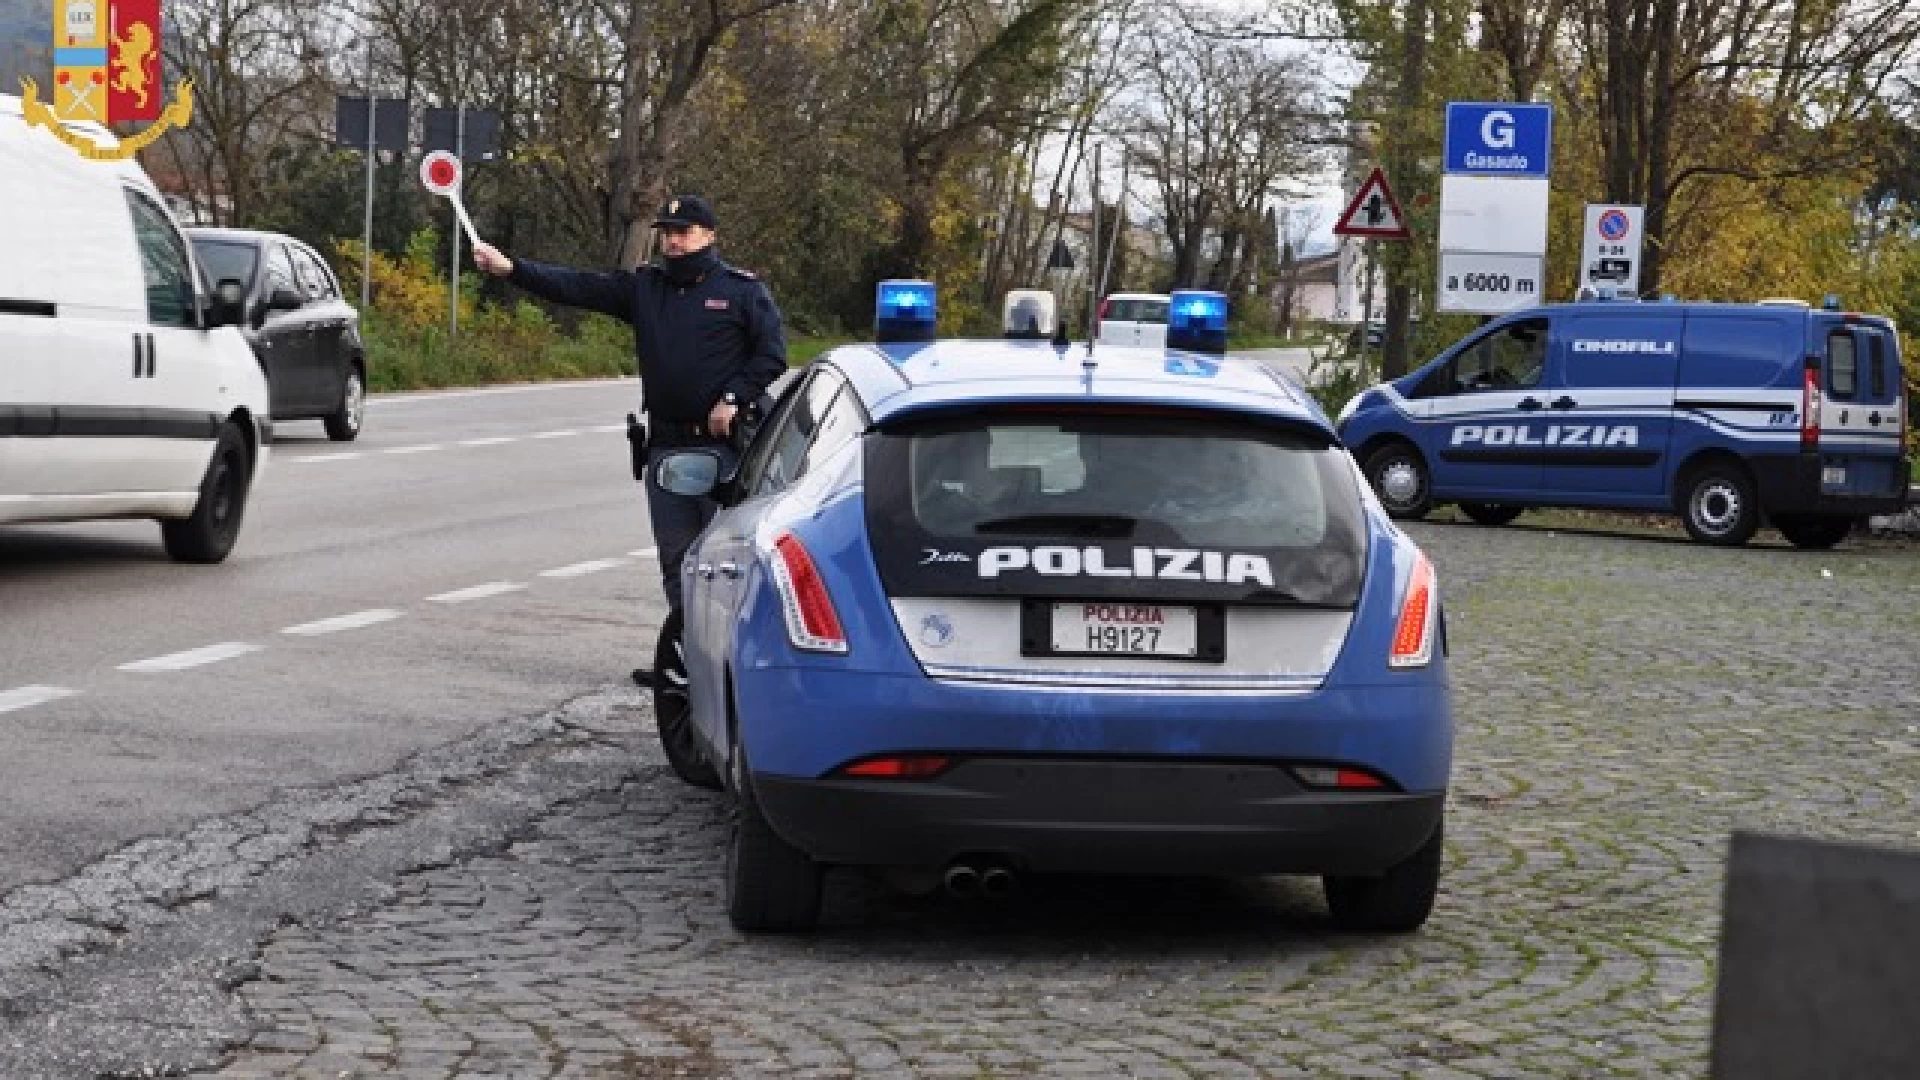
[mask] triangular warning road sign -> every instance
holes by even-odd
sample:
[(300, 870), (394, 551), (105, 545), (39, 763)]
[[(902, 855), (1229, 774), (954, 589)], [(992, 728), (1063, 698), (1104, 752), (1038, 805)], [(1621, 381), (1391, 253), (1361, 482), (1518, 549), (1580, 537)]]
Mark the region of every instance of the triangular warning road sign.
[(1405, 218), (1389, 187), (1382, 169), (1376, 166), (1351, 201), (1331, 231), (1336, 235), (1386, 239), (1408, 239), (1409, 233)]

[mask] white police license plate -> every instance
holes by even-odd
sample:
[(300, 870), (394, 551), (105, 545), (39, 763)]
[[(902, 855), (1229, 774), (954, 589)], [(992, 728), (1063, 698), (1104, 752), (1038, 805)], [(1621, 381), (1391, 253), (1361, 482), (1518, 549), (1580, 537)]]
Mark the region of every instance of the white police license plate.
[(1190, 658), (1198, 654), (1198, 621), (1194, 607), (1120, 603), (1055, 603), (1052, 610), (1051, 643), (1055, 653), (1132, 656), (1160, 656)]
[(1845, 487), (1847, 480), (1847, 471), (1845, 467), (1825, 466), (1822, 472), (1822, 487)]

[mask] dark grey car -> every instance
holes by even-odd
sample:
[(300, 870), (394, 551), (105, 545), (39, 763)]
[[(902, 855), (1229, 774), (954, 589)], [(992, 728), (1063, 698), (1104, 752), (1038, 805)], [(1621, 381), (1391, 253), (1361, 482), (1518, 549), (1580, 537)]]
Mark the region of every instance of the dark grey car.
[(282, 234), (238, 229), (187, 228), (203, 274), (211, 286), (228, 279), (239, 281), (244, 298), (242, 327), (267, 378), (273, 421), (322, 418), (328, 436), (335, 441), (352, 441), (360, 432), (364, 415), (366, 378), (365, 355), (356, 310), (343, 300), (337, 279), (325, 261), (306, 244)]

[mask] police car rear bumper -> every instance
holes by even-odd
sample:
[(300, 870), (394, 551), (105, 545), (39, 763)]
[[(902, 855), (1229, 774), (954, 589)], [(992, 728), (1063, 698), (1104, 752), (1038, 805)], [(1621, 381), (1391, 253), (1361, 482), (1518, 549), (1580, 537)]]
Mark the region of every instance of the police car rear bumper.
[(1441, 818), (1446, 793), (1341, 792), (1307, 789), (1276, 765), (1056, 759), (985, 758), (963, 761), (931, 780), (807, 779), (756, 773), (754, 795), (769, 823), (785, 840), (826, 864), (937, 867), (961, 858), (994, 857), (1035, 872), (1203, 874), (1376, 874), (1412, 855), (1431, 835)]
[[(1763, 455), (1748, 459), (1759, 487), (1761, 505), (1769, 516), (1796, 515), (1863, 516), (1900, 513), (1907, 505), (1910, 463), (1908, 457), (1872, 456), (1847, 457), (1829, 454)], [(1823, 472), (1829, 465), (1848, 468), (1850, 479), (1840, 488), (1824, 483)]]

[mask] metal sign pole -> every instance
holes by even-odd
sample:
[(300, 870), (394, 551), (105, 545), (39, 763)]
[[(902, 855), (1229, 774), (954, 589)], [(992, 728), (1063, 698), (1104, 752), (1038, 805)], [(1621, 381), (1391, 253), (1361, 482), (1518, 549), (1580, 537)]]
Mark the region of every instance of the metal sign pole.
[(370, 307), (370, 287), (375, 151), (377, 143), (375, 128), (376, 120), (376, 100), (374, 88), (374, 42), (370, 30), (363, 27), (363, 31), (368, 33), (366, 81), (368, 100), (366, 160), (363, 228), (363, 253), (361, 310), (364, 314)]
[[(450, 227), (450, 306), (449, 319), (450, 337), (458, 337), (458, 311), (461, 286), (461, 269), (460, 248), (462, 236), (458, 219), (458, 211), (449, 199)], [(456, 103), (455, 158), (464, 165), (464, 104)]]

